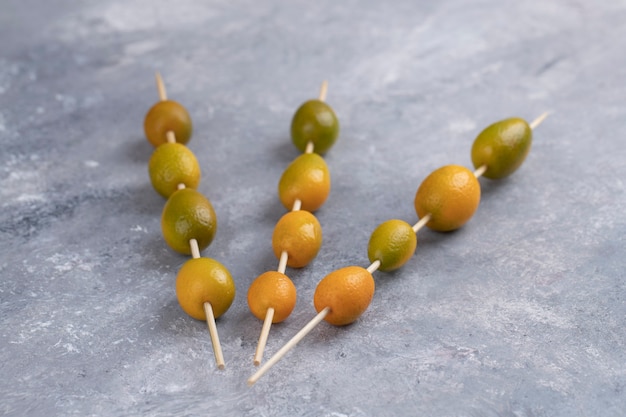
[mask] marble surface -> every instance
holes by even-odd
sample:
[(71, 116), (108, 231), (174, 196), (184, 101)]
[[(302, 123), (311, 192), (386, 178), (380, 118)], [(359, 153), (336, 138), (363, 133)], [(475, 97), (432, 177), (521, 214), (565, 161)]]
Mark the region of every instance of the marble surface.
[[(361, 1), (151, 1), (2, 0), (0, 20), (0, 414), (9, 416), (242, 415), (277, 416), (622, 416), (626, 407), (625, 179), (626, 175), (626, 24), (626, 1)], [(341, 137), (325, 158), (332, 173), (332, 194), (318, 213), (325, 239), (318, 257), (304, 270), (287, 269), (298, 289), (298, 304), (287, 321), (272, 328), (266, 355), (274, 353), (315, 314), (311, 299), (317, 282), (330, 271), (348, 265), (367, 266), (366, 244), (374, 227), (390, 217), (416, 222), (412, 199), (419, 184), (433, 169), (449, 163), (471, 166), (469, 151), (476, 135), (491, 122), (515, 115), (531, 120), (546, 110), (553, 113), (535, 132), (533, 148), (522, 168), (508, 179), (495, 182), (481, 178), (482, 201), (473, 219), (458, 232), (443, 234), (421, 229), (416, 254), (402, 269), (392, 273), (375, 272), (377, 290), (369, 310), (355, 323), (342, 329), (322, 323), (253, 387), (246, 387), (261, 323), (247, 311), (246, 289), (257, 275), (278, 265), (270, 247), (273, 226), (285, 211), (276, 195), (277, 182), (286, 166), (298, 155), (289, 138), (290, 119), (298, 105), (317, 94), (322, 79), (329, 79), (328, 101), (341, 119)], [(215, 241), (203, 254), (225, 263), (235, 278), (238, 292), (231, 309), (217, 321), (227, 369), (216, 370), (206, 325), (183, 314), (173, 292), (176, 273), (187, 258), (168, 249), (161, 236), (160, 215), (165, 201), (151, 188), (146, 168), (152, 149), (143, 136), (142, 123), (147, 110), (157, 99), (154, 71), (162, 72), (170, 97), (186, 105), (195, 123), (190, 147), (200, 161), (203, 177), (199, 190), (214, 203), (219, 225)]]

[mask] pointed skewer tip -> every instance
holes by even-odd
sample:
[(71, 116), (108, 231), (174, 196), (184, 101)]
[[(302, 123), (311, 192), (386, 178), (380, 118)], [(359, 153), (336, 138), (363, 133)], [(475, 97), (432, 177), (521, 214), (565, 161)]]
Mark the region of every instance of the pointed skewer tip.
[(531, 122), (530, 125), (531, 129), (534, 129), (540, 125), (551, 113), (550, 111), (547, 111), (543, 113)]
[(225, 363), (217, 329), (215, 321), (215, 318), (211, 304), (205, 301), (203, 305), (206, 316), (206, 321), (209, 331), (213, 346), (214, 354), (217, 367), (221, 370), (225, 368)]
[(319, 100), (321, 101), (325, 101), (326, 99), (328, 87), (328, 81), (326, 80), (325, 79), (322, 83), (320, 90), (319, 96)]
[(160, 100), (163, 101), (167, 100), (167, 95), (163, 80), (159, 72), (156, 72), (155, 76), (156, 80), (158, 93), (159, 97)]
[(266, 345), (273, 320), (275, 311), (273, 307), (269, 307), (266, 312), (262, 328), (253, 360), (254, 366), (259, 366), (261, 362)]
[(248, 386), (251, 386), (274, 365), (288, 352), (323, 320), (331, 311), (330, 306), (323, 309), (312, 319), (294, 336), (266, 362), (248, 379)]

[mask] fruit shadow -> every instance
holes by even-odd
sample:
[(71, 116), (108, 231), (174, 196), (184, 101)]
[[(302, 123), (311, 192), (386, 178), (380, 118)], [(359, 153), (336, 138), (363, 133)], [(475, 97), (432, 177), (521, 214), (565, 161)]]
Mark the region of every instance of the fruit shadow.
[[(210, 336), (207, 327), (206, 321), (194, 319), (186, 314), (180, 306), (175, 294), (172, 290), (172, 297), (162, 306), (160, 318), (156, 327), (166, 333), (169, 333), (178, 337), (188, 337), (197, 340), (199, 334), (206, 334), (206, 342), (211, 344)], [(233, 319), (226, 314), (215, 319), (219, 334), (219, 327), (233, 325), (226, 323)]]
[(511, 179), (507, 178), (493, 180), (485, 178), (480, 180), (481, 192), (481, 199), (486, 196), (498, 191), (501, 188), (509, 186), (510, 180)]
[(128, 137), (127, 140), (121, 150), (125, 158), (134, 164), (138, 165), (142, 165), (147, 173), (147, 167), (151, 156), (155, 148), (142, 137)]
[[(419, 279), (423, 278), (420, 273), (421, 267), (426, 266), (426, 263), (435, 261), (429, 252), (441, 250), (441, 245), (455, 236), (464, 233), (459, 229), (447, 232), (438, 232), (425, 228), (419, 232), (417, 248), (413, 255), (402, 267), (392, 271), (376, 271), (374, 275), (376, 283), (376, 291), (394, 291), (393, 287), (399, 285), (397, 281), (406, 279), (409, 274), (406, 272), (411, 272), (411, 279), (415, 279), (415, 275)], [(433, 265), (428, 265), (429, 269)]]
[(301, 154), (301, 153), (294, 145), (289, 137), (282, 137), (277, 143), (272, 146), (272, 154), (278, 159), (274, 162), (278, 163), (282, 161), (285, 165), (285, 167)]

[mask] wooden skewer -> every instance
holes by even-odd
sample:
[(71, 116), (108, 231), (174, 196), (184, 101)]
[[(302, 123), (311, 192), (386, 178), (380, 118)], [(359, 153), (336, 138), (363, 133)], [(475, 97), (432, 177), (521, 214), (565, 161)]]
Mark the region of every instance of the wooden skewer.
[(190, 241), (189, 241), (192, 257), (193, 258), (195, 259), (200, 258), (200, 252), (197, 240), (195, 239), (190, 239)]
[[(288, 255), (287, 251), (282, 251), (279, 260), (279, 264), (277, 270), (277, 271), (283, 274), (285, 273), (286, 268), (288, 259)], [(295, 199), (293, 204), (292, 211), (298, 211), (301, 209), (301, 205), (302, 203), (300, 199)]]
[(167, 95), (164, 83), (162, 78), (159, 72), (156, 72), (156, 76), (155, 74), (159, 98), (162, 102), (163, 101), (167, 100)]
[[(291, 339), (278, 351), (255, 373), (249, 378), (247, 382), (250, 387), (254, 384), (274, 365), (290, 350), (326, 317), (331, 310), (328, 306), (321, 311), (310, 321)], [(415, 233), (425, 226), (431, 218), (431, 214), (427, 214), (412, 227)], [(533, 121), (530, 125), (531, 129), (534, 129), (541, 124), (549, 114), (547, 111)], [(367, 269), (371, 274), (379, 268), (381, 263), (379, 260), (375, 260)], [(483, 165), (473, 172), (477, 178), (484, 174), (487, 169), (487, 165)], [(323, 101), (325, 99), (327, 84), (325, 80), (320, 91), (320, 100)], [(271, 326), (267, 323), (269, 315), (273, 316), (273, 309), (269, 308), (263, 328)], [(281, 260), (285, 252), (284, 251), (281, 255)], [(311, 143), (306, 145), (308, 150), (308, 148)], [(258, 364), (256, 360), (254, 364)]]
[[(271, 306), (267, 311), (262, 328), (254, 358), (254, 363), (257, 367), (260, 364), (267, 341), (273, 318), (275, 311)], [(328, 308), (323, 310), (303, 329), (290, 341), (294, 345), (312, 329), (318, 323), (327, 315), (330, 309)], [(275, 354), (273, 358), (258, 371), (258, 376), (252, 376), (248, 382), (251, 385), (272, 365), (271, 360), (275, 362), (292, 347), (283, 346), (284, 352), (279, 356), (280, 351)], [(288, 255), (287, 251), (282, 251), (279, 260), (277, 271), (284, 275), (288, 260)], [(324, 80), (321, 86), (319, 96), (319, 101), (325, 101), (327, 95), (328, 85), (327, 80)], [(300, 199), (295, 199), (292, 207), (292, 211), (300, 211), (303, 203)], [(309, 154), (314, 152), (314, 143), (310, 141), (306, 143), (305, 153)], [(305, 331), (309, 325), (309, 329)]]
[[(328, 81), (324, 80), (321, 85), (319, 94), (318, 99), (322, 102), (326, 100), (327, 93), (328, 89)], [(314, 149), (314, 143), (310, 141), (309, 141), (306, 146), (305, 151), (304, 153), (308, 154), (313, 153)]]
[[(203, 306), (206, 316), (206, 320), (213, 346), (214, 353), (217, 366), (220, 369), (224, 369), (225, 363), (222, 351), (212, 306), (209, 302), (204, 302)], [(161, 101), (167, 100), (167, 95), (164, 83), (159, 72), (156, 72), (156, 79), (158, 94)], [(198, 243), (196, 239), (190, 239), (189, 242), (192, 258), (196, 259), (200, 258), (200, 252)], [(176, 143), (175, 133), (172, 131), (166, 131), (167, 143)], [(181, 183), (177, 185), (177, 190), (186, 189), (185, 183)]]
[(275, 310), (271, 306), (267, 311), (265, 317), (262, 328), (257, 347), (254, 358), (254, 365), (256, 366), (260, 365), (263, 355), (272, 323)]
[(288, 259), (288, 252), (286, 251), (282, 251), (280, 256), (279, 263), (277, 270), (279, 273), (284, 274), (285, 272)]
[(371, 274), (376, 271), (380, 267), (381, 263), (379, 260), (375, 260), (367, 269), (367, 271)]
[(531, 129), (535, 129), (537, 127), (549, 116), (550, 112), (547, 111), (542, 114), (535, 119), (530, 124)]
[[(259, 365), (263, 356), (263, 352), (264, 352), (275, 311), (273, 307), (269, 307), (267, 311), (262, 328), (254, 358), (255, 367)], [(282, 274), (285, 274), (288, 258), (288, 251), (282, 251), (279, 260), (277, 271)], [(292, 211), (300, 211), (302, 203), (300, 199), (295, 199), (293, 204)]]
[(428, 223), (432, 217), (431, 214), (428, 214), (425, 216), (416, 223), (412, 228), (414, 231), (416, 233)]
[(320, 88), (319, 99), (321, 101), (325, 101), (326, 99), (328, 87), (328, 81), (326, 80), (324, 80)]
[(247, 381), (248, 385), (251, 386), (275, 364), (290, 350), (323, 320), (330, 312), (330, 307), (327, 307), (322, 310), (310, 321), (291, 339), (278, 351), (254, 374)]
[[(159, 72), (156, 72), (156, 80), (159, 99), (163, 101), (167, 100), (167, 95), (164, 83), (162, 78)], [(168, 143), (176, 143), (175, 135), (173, 131), (166, 131), (166, 138)]]
[(211, 304), (205, 301), (203, 305), (206, 316), (206, 320), (208, 327), (213, 346), (214, 353), (217, 366), (220, 370), (225, 368), (225, 363), (217, 329), (215, 321), (215, 318)]
[[(213, 346), (216, 363), (219, 369), (224, 369), (225, 365), (223, 354), (215, 321), (214, 313), (211, 304), (206, 301), (203, 305), (206, 316), (206, 321), (209, 331)], [(189, 242), (193, 258), (196, 259), (200, 258), (200, 253), (198, 243), (196, 239), (190, 239)]]
[[(260, 364), (268, 337), (271, 326), (274, 313), (274, 308), (270, 307), (267, 311), (266, 314), (261, 332), (254, 359), (254, 363), (257, 367)], [(288, 258), (288, 251), (282, 251), (279, 260), (277, 271), (282, 274), (285, 274)], [(292, 209), (292, 211), (299, 211), (301, 208), (301, 199), (295, 199)]]
[[(259, 365), (263, 355), (264, 350), (266, 345), (274, 314), (274, 308), (270, 307), (267, 311), (262, 328), (254, 358), (254, 362), (255, 366)], [(285, 274), (288, 258), (288, 251), (282, 251), (279, 260), (277, 271), (282, 274)]]
[(478, 178), (484, 174), (488, 168), (486, 164), (483, 164), (483, 165), (476, 169), (473, 174), (474, 174), (475, 177)]

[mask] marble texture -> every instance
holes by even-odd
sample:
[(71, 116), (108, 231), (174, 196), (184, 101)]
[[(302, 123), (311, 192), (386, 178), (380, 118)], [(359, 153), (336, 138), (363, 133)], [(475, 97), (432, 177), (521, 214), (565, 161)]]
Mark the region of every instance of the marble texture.
[[(625, 248), (626, 108), (626, 1), (610, 1), (356, 1), (152, 1), (3, 0), (0, 15), (0, 414), (9, 416), (242, 415), (275, 416), (623, 416), (626, 409), (626, 252)], [(272, 328), (267, 353), (272, 354), (315, 314), (311, 299), (317, 282), (330, 271), (348, 265), (367, 266), (367, 240), (375, 226), (391, 217), (416, 222), (412, 199), (421, 180), (435, 168), (452, 163), (470, 166), (469, 150), (474, 137), (491, 122), (515, 115), (531, 120), (548, 109), (553, 114), (536, 130), (532, 151), (522, 168), (508, 179), (495, 182), (481, 178), (482, 202), (472, 221), (454, 233), (419, 232), (417, 253), (400, 271), (375, 274), (377, 289), (371, 307), (355, 324), (339, 329), (323, 322), (251, 389), (244, 382), (253, 372), (252, 358), (261, 323), (248, 312), (245, 292), (255, 276), (278, 265), (271, 249), (272, 227), (284, 212), (275, 191), (281, 172), (298, 154), (289, 139), (289, 122), (298, 104), (316, 95), (322, 79), (330, 81), (328, 99), (341, 120), (341, 138), (326, 156), (333, 182), (329, 199), (317, 214), (325, 236), (319, 256), (304, 270), (287, 269), (298, 289), (298, 304), (289, 320)], [(186, 105), (194, 121), (194, 135), (189, 145), (200, 161), (203, 177), (199, 190), (211, 199), (220, 222), (214, 243), (203, 253), (226, 264), (235, 278), (238, 292), (231, 309), (217, 321), (227, 368), (216, 370), (206, 325), (183, 314), (175, 298), (174, 279), (185, 258), (169, 250), (161, 237), (160, 216), (164, 201), (150, 186), (146, 167), (152, 149), (142, 135), (143, 116), (157, 98), (153, 74), (162, 72), (170, 97)]]

